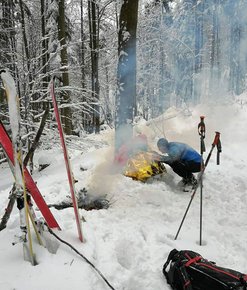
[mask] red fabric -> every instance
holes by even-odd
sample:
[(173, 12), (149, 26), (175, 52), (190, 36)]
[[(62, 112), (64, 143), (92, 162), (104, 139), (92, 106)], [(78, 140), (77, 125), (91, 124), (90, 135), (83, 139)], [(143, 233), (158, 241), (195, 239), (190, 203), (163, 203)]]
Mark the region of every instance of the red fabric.
[(192, 265), (191, 264), (196, 262), (202, 259), (202, 257), (201, 256), (197, 256), (193, 258), (188, 261), (185, 265), (186, 266)]
[(147, 139), (146, 135), (142, 134), (139, 134), (133, 138), (128, 142), (124, 143), (119, 149), (115, 156), (114, 161), (115, 164), (119, 165), (124, 166), (130, 157), (141, 151), (147, 151), (148, 147), (147, 143)]
[(129, 158), (129, 150), (127, 145), (125, 144), (123, 144), (119, 149), (115, 156), (114, 163), (116, 163), (118, 165), (124, 166)]

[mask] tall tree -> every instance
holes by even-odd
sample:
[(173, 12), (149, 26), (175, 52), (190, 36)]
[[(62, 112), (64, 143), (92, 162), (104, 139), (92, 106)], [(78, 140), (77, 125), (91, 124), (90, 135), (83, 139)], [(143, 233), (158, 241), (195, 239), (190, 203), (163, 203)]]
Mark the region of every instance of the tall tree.
[(210, 83), (211, 95), (213, 96), (219, 92), (219, 86), (221, 74), (220, 69), (220, 39), (219, 35), (220, 31), (219, 20), (219, 16), (220, 0), (213, 0), (212, 9), (212, 31), (210, 51)]
[(242, 92), (241, 87), (242, 76), (241, 57), (241, 42), (243, 38), (242, 32), (243, 34), (242, 27), (241, 18), (239, 18), (240, 14), (240, 2), (238, 1), (231, 2), (231, 0), (228, 4), (227, 8), (229, 13), (230, 33), (230, 82), (229, 86), (230, 90), (233, 94), (239, 95)]
[(202, 67), (202, 52), (201, 50), (203, 46), (203, 17), (204, 3), (200, 1), (194, 0), (195, 21), (195, 73), (197, 73), (201, 71)]
[[(43, 75), (42, 80), (42, 86), (43, 92), (46, 92), (47, 91), (47, 87), (49, 82), (48, 71), (49, 52), (48, 51), (48, 37), (46, 28), (47, 20), (47, 2), (46, 0), (42, 0), (40, 1), (41, 13), (41, 24), (42, 44), (42, 71)], [(44, 101), (43, 107), (44, 109), (49, 108), (49, 103)], [(45, 99), (45, 95), (44, 93), (43, 99)]]
[(83, 7), (84, 1), (82, 0), (80, 0), (80, 14), (81, 28), (81, 47), (79, 57), (80, 57), (80, 61), (82, 77), (81, 77), (82, 79), (81, 84), (82, 82), (82, 87), (84, 90), (86, 85), (85, 74), (85, 41), (84, 24), (84, 11)]
[(0, 31), (0, 47), (1, 45), (0, 54), (0, 60), (2, 64), (4, 64), (10, 68), (11, 62), (11, 54), (9, 53), (11, 50), (11, 33), (12, 35), (14, 31), (13, 28), (13, 21), (14, 23), (13, 15), (12, 10), (13, 12), (13, 1), (11, 0), (5, 1), (7, 0), (1, 0), (0, 3), (0, 10), (1, 14), (0, 19), (0, 24), (2, 29)]
[[(15, 11), (15, 5), (13, 0), (0, 0), (0, 60), (1, 66), (10, 69), (14, 76), (18, 78), (18, 70), (16, 64), (17, 63), (16, 58), (16, 41), (15, 37), (16, 33), (15, 28), (15, 17), (14, 19)], [(6, 112), (8, 111), (7, 106), (6, 98), (4, 89), (2, 87), (0, 90), (0, 119), (4, 120), (6, 117)], [(20, 93), (19, 88), (19, 81), (18, 84), (18, 93)]]
[(117, 72), (117, 79), (118, 85), (115, 104), (116, 106), (115, 127), (116, 131), (115, 140), (115, 145), (116, 149), (120, 147), (121, 144), (132, 137), (132, 128), (131, 123), (133, 122), (133, 118), (136, 114), (136, 39), (138, 16), (138, 0), (131, 0), (133, 1), (124, 0), (120, 12), (118, 39), (118, 56), (119, 56)]
[[(60, 45), (60, 49), (61, 67), (60, 72), (61, 70), (62, 78), (63, 86), (64, 86), (68, 88), (69, 84), (68, 60), (67, 45), (66, 41), (67, 37), (67, 30), (65, 18), (65, 0), (60, 0), (58, 4), (59, 5), (58, 10), (58, 38)], [(64, 127), (64, 133), (70, 135), (72, 132), (72, 114), (71, 109), (69, 104), (70, 102), (70, 95), (67, 88), (66, 92), (65, 89), (62, 94), (63, 98), (63, 101), (65, 105), (63, 109), (61, 110), (62, 116), (62, 120)]]
[[(204, 2), (198, 1), (199, 0), (194, 0), (195, 21), (195, 51), (194, 70), (195, 74), (200, 74), (203, 68), (202, 60), (203, 36), (203, 19), (204, 7)], [(201, 83), (201, 79), (199, 78), (193, 89), (194, 89), (194, 102), (197, 103), (199, 102), (200, 98), (202, 92), (201, 91), (202, 84)]]
[[(86, 79), (85, 60), (86, 51), (85, 42), (85, 38), (86, 40), (84, 29), (84, 1), (82, 0), (80, 0), (80, 19), (81, 23), (80, 30), (80, 36), (81, 40), (79, 54), (79, 59), (81, 70), (81, 84), (83, 91), (84, 92), (86, 88)], [(82, 124), (83, 128), (87, 131), (88, 130), (87, 128), (88, 124), (87, 117), (88, 114), (83, 111), (82, 114)], [(83, 101), (81, 102), (86, 103), (86, 98), (83, 93), (82, 100)]]
[(98, 73), (99, 53), (99, 24), (98, 26), (99, 10), (98, 5), (95, 0), (88, 0), (88, 4), (89, 26), (90, 38), (91, 60), (91, 72), (92, 94), (92, 100), (94, 112), (93, 115), (93, 124), (95, 131), (95, 133), (99, 133), (100, 129), (100, 124), (99, 101), (99, 77)]

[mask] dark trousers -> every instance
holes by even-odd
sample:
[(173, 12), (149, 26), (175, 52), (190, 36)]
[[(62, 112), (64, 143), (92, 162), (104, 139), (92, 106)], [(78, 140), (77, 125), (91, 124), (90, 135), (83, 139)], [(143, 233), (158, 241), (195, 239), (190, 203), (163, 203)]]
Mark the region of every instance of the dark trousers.
[(200, 172), (201, 168), (201, 163), (197, 163), (193, 161), (185, 161), (187, 162), (181, 161), (176, 161), (174, 162), (169, 164), (169, 165), (173, 170), (174, 172), (183, 178), (188, 179), (192, 178), (192, 173)]

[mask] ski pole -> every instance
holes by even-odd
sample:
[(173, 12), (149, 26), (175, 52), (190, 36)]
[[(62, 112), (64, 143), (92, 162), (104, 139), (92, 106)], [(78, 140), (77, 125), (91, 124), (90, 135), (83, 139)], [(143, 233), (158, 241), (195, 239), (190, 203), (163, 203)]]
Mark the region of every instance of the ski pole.
[(50, 83), (50, 94), (53, 102), (55, 117), (57, 122), (60, 139), (63, 151), (66, 168), (69, 184), (74, 211), (77, 227), (78, 235), (81, 242), (83, 242), (84, 241), (82, 232), (81, 223), (81, 219), (79, 213), (78, 206), (75, 189), (74, 182), (73, 174), (71, 168), (69, 157), (66, 144), (60, 116), (59, 112), (56, 98), (55, 93), (55, 84), (54, 86), (55, 77), (53, 77)]
[(178, 236), (183, 224), (189, 209), (196, 192), (200, 182), (201, 182), (202, 175), (204, 174), (206, 168), (211, 156), (213, 151), (215, 147), (220, 141), (220, 133), (218, 132), (217, 131), (210, 151), (208, 155), (204, 166), (203, 167), (203, 168), (199, 174), (197, 181), (198, 181), (195, 188), (194, 189), (192, 193), (191, 198), (187, 207), (184, 215), (181, 222), (178, 230), (174, 239), (175, 240), (176, 240)]
[[(201, 162), (201, 172), (203, 168), (203, 153), (206, 151), (205, 144), (204, 142), (206, 129), (204, 121), (205, 116), (200, 116), (200, 122), (198, 125), (198, 131), (200, 138), (200, 144)], [(203, 178), (201, 178), (200, 185), (200, 233), (199, 244), (202, 245), (202, 203), (203, 185)]]
[(212, 147), (209, 153), (205, 163), (204, 169), (205, 171), (205, 168), (207, 165), (211, 156), (213, 150), (215, 146), (219, 146), (220, 143), (220, 151), (221, 149), (220, 134), (221, 133), (216, 131), (215, 133), (216, 133), (212, 146)]
[(204, 121), (205, 116), (200, 116), (201, 121), (200, 122), (198, 125), (198, 132), (200, 136), (201, 146), (200, 145), (201, 151), (201, 155), (206, 151), (205, 144), (204, 142), (206, 129)]
[(222, 152), (222, 148), (220, 139), (219, 138), (217, 145), (217, 165), (221, 164), (220, 163), (220, 153)]

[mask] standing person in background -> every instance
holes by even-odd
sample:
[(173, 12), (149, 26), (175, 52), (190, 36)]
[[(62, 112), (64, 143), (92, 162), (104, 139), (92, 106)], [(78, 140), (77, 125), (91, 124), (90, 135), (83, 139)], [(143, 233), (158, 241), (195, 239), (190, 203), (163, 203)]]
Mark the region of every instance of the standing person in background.
[(182, 181), (184, 185), (196, 185), (197, 181), (192, 173), (200, 172), (201, 168), (201, 156), (198, 152), (188, 145), (183, 143), (177, 142), (169, 142), (164, 138), (160, 138), (157, 143), (159, 151), (167, 155), (158, 155), (157, 158), (159, 162), (163, 162), (169, 165), (173, 170), (177, 174), (182, 177)]

